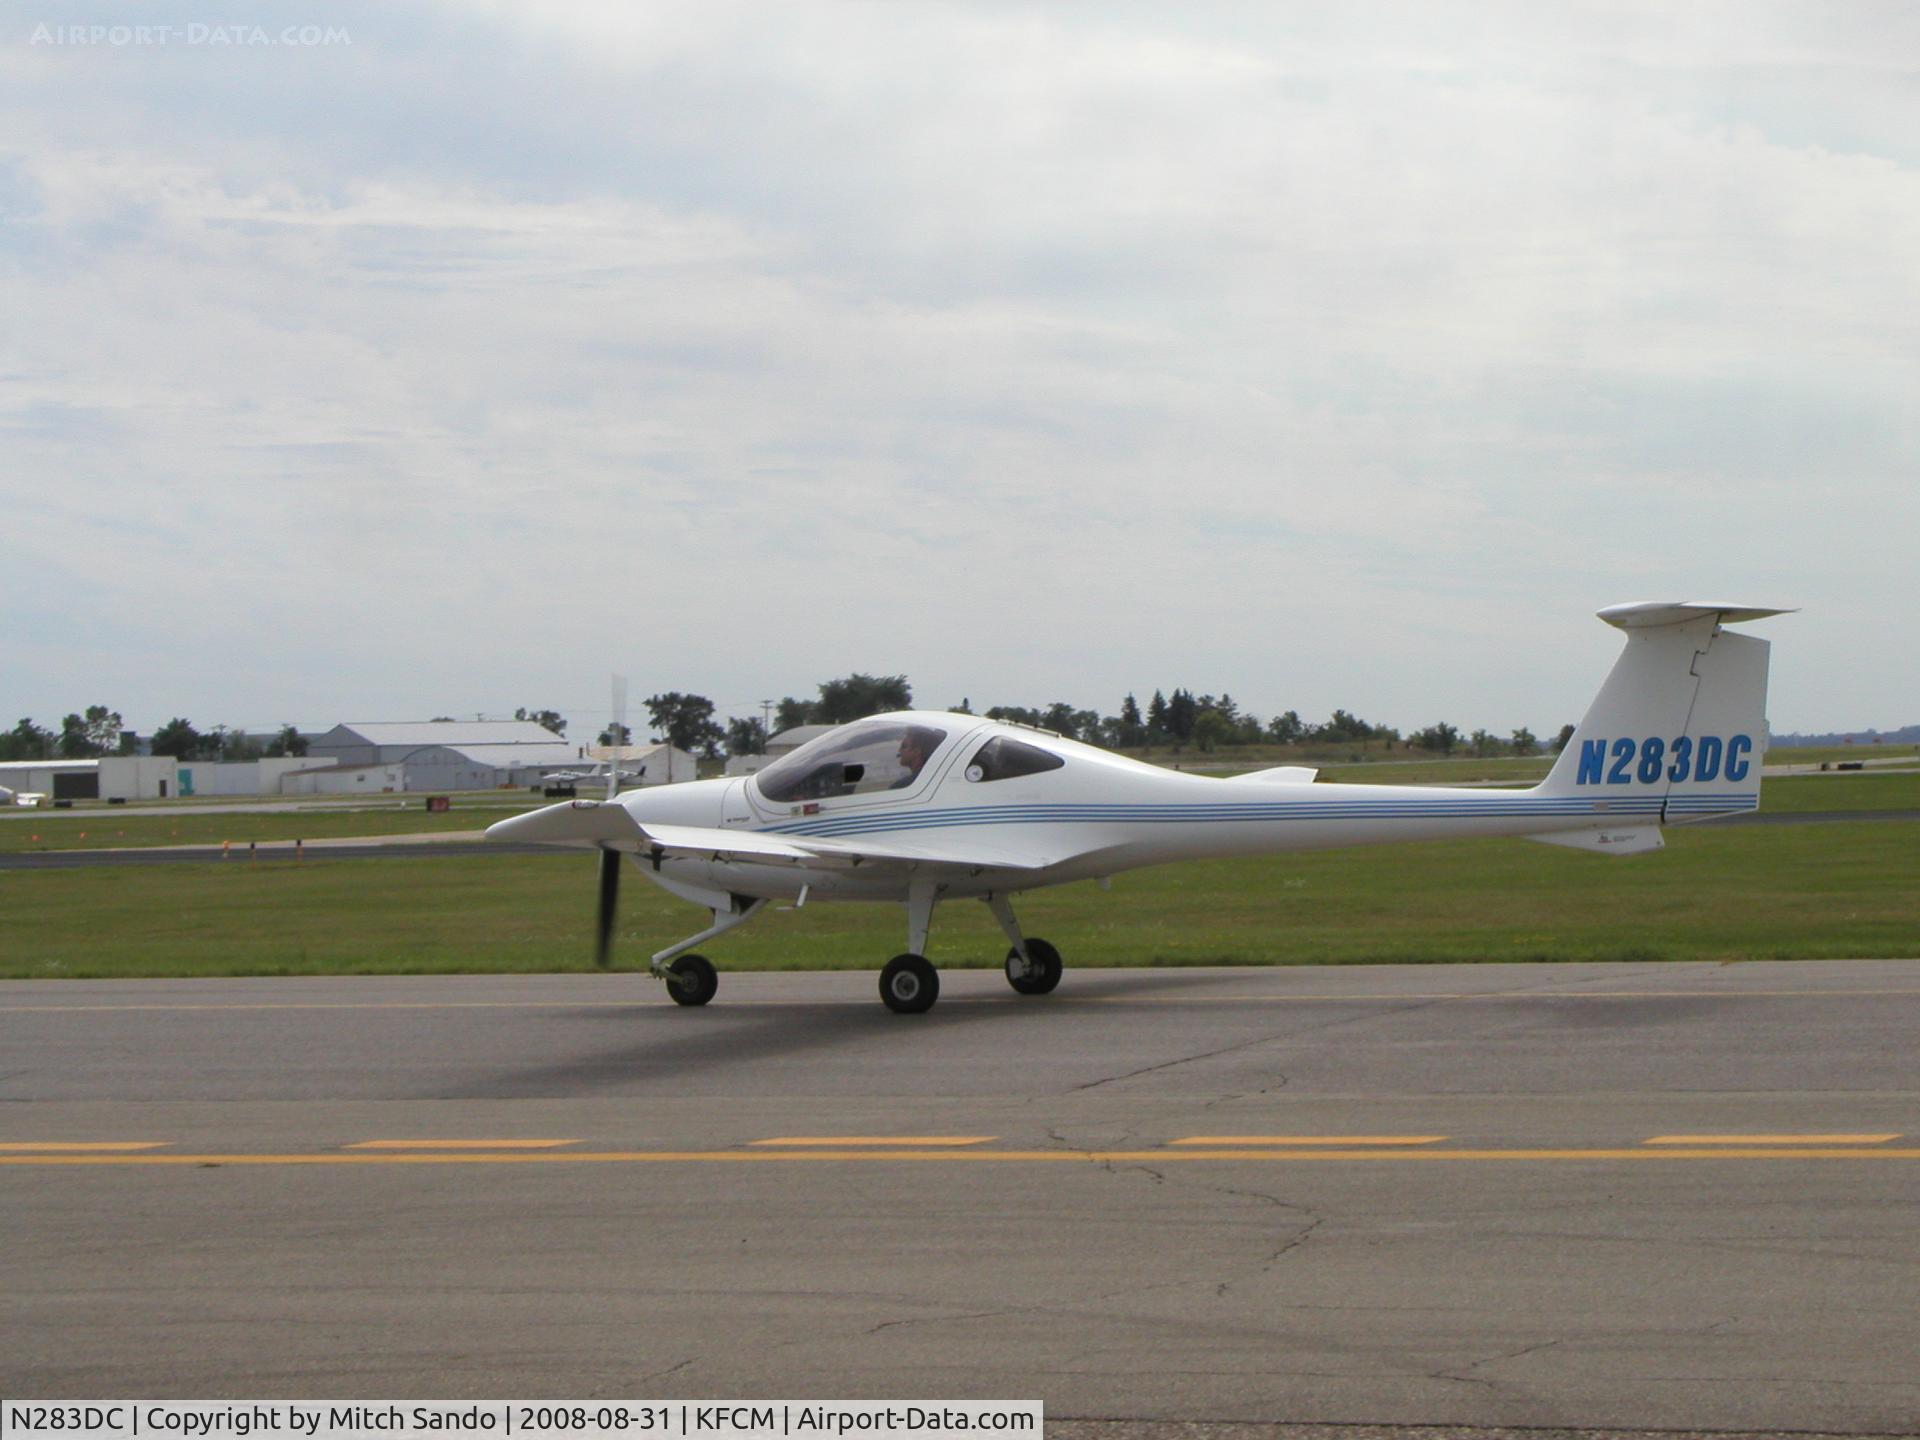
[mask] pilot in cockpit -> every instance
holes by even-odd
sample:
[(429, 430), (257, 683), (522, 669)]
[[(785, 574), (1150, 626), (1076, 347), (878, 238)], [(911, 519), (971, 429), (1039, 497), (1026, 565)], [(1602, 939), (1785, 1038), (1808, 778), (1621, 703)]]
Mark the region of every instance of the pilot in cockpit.
[(905, 772), (888, 787), (891, 788), (906, 788), (915, 782), (928, 759), (943, 737), (940, 731), (928, 726), (911, 726), (898, 742), (896, 759)]

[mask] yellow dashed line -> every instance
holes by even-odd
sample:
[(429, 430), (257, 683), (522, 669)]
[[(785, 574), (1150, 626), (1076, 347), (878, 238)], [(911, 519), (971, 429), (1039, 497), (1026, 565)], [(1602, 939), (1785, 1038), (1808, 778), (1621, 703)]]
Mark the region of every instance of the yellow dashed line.
[(1178, 1146), (1234, 1147), (1255, 1145), (1290, 1146), (1413, 1146), (1434, 1144), (1449, 1138), (1445, 1136), (1307, 1136), (1239, 1135), (1235, 1136), (1196, 1136), (1177, 1139), (1168, 1143)]
[(862, 1147), (955, 1147), (982, 1144), (998, 1137), (992, 1136), (834, 1136), (830, 1137), (775, 1137), (749, 1142), (755, 1146), (804, 1147), (834, 1147), (839, 1146)]
[(200, 1166), (474, 1164), (719, 1164), (857, 1162), (1035, 1163), (1318, 1162), (1552, 1162), (1724, 1160), (1741, 1159), (1799, 1160), (1818, 1159), (1920, 1160), (1920, 1148), (1770, 1147), (1746, 1146), (1717, 1148), (1485, 1149), (1244, 1149), (1044, 1150), (892, 1149), (836, 1150), (809, 1148), (782, 1150), (573, 1152), (543, 1151), (342, 1152), (287, 1154), (90, 1154), (0, 1155), (0, 1166)]
[(359, 1142), (343, 1147), (348, 1150), (524, 1150), (548, 1149), (580, 1143), (571, 1139), (379, 1139)]
[(153, 1150), (165, 1147), (174, 1142), (0, 1142), (0, 1152), (124, 1152)]
[(1876, 1145), (1900, 1138), (1900, 1132), (1880, 1134), (1814, 1134), (1792, 1135), (1766, 1134), (1740, 1135), (1671, 1135), (1648, 1138), (1643, 1144), (1665, 1146), (1676, 1145), (1778, 1146), (1801, 1145)]

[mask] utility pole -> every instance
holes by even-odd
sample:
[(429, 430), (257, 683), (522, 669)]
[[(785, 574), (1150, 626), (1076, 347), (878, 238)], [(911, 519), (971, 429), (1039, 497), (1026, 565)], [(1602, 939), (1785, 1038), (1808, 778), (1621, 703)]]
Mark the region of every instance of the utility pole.
[(774, 703), (771, 699), (766, 699), (761, 702), (763, 710), (763, 733), (771, 733), (771, 722)]

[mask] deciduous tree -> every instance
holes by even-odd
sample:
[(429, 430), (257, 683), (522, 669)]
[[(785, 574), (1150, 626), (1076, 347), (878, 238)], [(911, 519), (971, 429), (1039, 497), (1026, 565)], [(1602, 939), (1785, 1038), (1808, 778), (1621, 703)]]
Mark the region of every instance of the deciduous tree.
[(736, 717), (729, 721), (726, 734), (726, 748), (729, 756), (759, 755), (765, 753), (767, 737), (762, 719), (755, 717)]
[(714, 703), (705, 696), (667, 692), (649, 697), (645, 703), (653, 726), (671, 744), (680, 749), (712, 756), (718, 754), (718, 746), (726, 737), (726, 732), (713, 720)]
[(821, 683), (818, 688), (820, 697), (810, 716), (813, 723), (840, 724), (882, 712), (909, 709), (912, 705), (912, 691), (906, 675), (878, 676), (856, 673), (849, 676)]
[(197, 759), (205, 739), (186, 718), (176, 716), (154, 734), (151, 748), (154, 755), (171, 757), (182, 760)]
[(531, 721), (559, 736), (564, 736), (568, 721), (558, 712), (551, 709), (533, 709), (526, 707), (516, 708), (514, 719), (522, 721)]
[(34, 723), (30, 718), (22, 717), (13, 729), (0, 736), (0, 759), (13, 761), (46, 759), (53, 755), (57, 737), (50, 731)]
[(304, 757), (308, 751), (308, 741), (292, 723), (284, 724), (267, 745), (264, 752), (267, 757)]

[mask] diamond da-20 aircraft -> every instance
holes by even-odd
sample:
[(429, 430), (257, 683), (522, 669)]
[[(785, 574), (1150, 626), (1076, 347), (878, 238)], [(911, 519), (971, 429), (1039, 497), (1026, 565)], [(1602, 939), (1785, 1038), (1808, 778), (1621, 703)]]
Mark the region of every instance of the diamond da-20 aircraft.
[(1525, 791), (1315, 783), (1312, 769), (1287, 766), (1224, 779), (1170, 771), (1025, 726), (953, 713), (912, 711), (879, 715), (829, 730), (749, 777), (705, 780), (553, 805), (491, 825), (487, 838), (599, 850), (601, 858), (596, 963), (607, 965), (621, 865), (635, 861), (652, 882), (711, 911), (711, 925), (652, 956), (650, 968), (680, 1005), (703, 1006), (717, 993), (717, 972), (694, 948), (750, 920), (774, 901), (861, 900), (904, 904), (907, 947), (880, 971), (880, 998), (896, 1013), (925, 1012), (938, 998), (938, 974), (925, 955), (937, 903), (972, 898), (989, 906), (1009, 940), (1004, 972), (1017, 993), (1043, 996), (1061, 981), (1062, 957), (1051, 943), (1022, 933), (1011, 903), (1019, 892), (1186, 859), (1436, 839), (1515, 836), (1617, 856), (1661, 848), (1664, 827), (1758, 808), (1769, 644), (1723, 627), (1789, 611), (1703, 601), (1610, 606), (1598, 617), (1624, 631), (1627, 643), (1591, 706), (1544, 781)]

